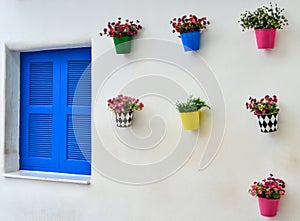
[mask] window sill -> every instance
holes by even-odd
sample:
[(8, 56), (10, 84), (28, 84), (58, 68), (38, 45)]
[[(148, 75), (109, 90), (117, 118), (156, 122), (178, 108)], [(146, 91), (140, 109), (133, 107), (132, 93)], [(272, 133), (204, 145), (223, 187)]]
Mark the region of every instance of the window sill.
[(27, 171), (21, 170), (19, 171), (7, 173), (4, 174), (4, 177), (11, 178), (23, 179), (36, 180), (44, 181), (61, 182), (67, 183), (86, 184), (90, 184), (91, 178), (91, 176), (85, 175), (70, 174), (60, 173), (49, 172), (33, 171)]

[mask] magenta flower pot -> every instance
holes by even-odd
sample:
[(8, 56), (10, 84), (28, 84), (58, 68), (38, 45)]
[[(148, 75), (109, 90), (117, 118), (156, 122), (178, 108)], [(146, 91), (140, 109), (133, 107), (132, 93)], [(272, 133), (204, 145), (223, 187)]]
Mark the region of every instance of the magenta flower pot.
[(275, 39), (276, 35), (276, 29), (255, 29), (255, 32), (257, 44), (258, 49), (270, 49), (274, 48)]
[(261, 215), (267, 217), (273, 217), (277, 215), (277, 212), (280, 199), (270, 199), (262, 198), (258, 197), (259, 206), (260, 212)]

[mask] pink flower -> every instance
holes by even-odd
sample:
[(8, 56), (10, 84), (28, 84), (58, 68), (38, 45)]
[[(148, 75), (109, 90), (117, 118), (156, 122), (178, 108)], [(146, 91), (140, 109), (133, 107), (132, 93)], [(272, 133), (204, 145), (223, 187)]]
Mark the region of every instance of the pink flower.
[(257, 190), (258, 188), (258, 187), (253, 185), (252, 188), (252, 190)]
[(271, 175), (265, 179), (261, 179), (263, 180), (260, 182), (256, 182), (256, 180), (252, 186), (251, 184), (251, 189), (248, 190), (251, 195), (254, 196), (258, 196), (263, 198), (272, 199), (278, 199), (283, 195), (285, 194), (285, 190), (284, 189), (285, 185), (284, 181), (277, 178), (273, 178), (273, 174), (269, 174)]
[(253, 115), (262, 114), (270, 114), (277, 113), (279, 112), (279, 108), (277, 106), (277, 99), (276, 95), (273, 95), (272, 97), (268, 95), (266, 95), (262, 98), (258, 99), (250, 97), (249, 98), (249, 103), (247, 102), (249, 105), (246, 105), (246, 109), (251, 109), (249, 110), (255, 114)]
[(144, 105), (143, 103), (138, 104), (139, 99), (137, 99), (127, 96), (125, 96), (121, 94), (120, 94), (115, 98), (109, 99), (107, 100), (108, 104), (108, 108), (116, 113), (124, 112), (128, 111), (141, 110), (143, 109)]

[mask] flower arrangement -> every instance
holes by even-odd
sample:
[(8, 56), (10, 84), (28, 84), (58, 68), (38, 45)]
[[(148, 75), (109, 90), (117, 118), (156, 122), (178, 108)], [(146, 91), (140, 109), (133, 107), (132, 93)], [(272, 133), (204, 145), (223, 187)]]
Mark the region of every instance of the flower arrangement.
[(173, 33), (177, 32), (180, 33), (184, 33), (198, 31), (204, 29), (208, 28), (207, 27), (210, 23), (207, 19), (206, 17), (199, 18), (195, 15), (191, 14), (189, 16), (185, 15), (179, 18), (173, 18), (170, 22), (173, 28)]
[(122, 23), (122, 19), (123, 18), (119, 17), (117, 22), (108, 22), (108, 28), (104, 28), (103, 31), (104, 32), (100, 32), (100, 36), (106, 35), (109, 37), (114, 37), (118, 38), (128, 36), (133, 36), (138, 34), (138, 31), (142, 29), (142, 27), (139, 20), (138, 21), (137, 19), (135, 24), (134, 21), (131, 21), (128, 19), (125, 20), (125, 23)]
[(266, 97), (264, 97), (259, 100), (258, 100), (255, 98), (250, 97), (249, 100), (249, 102), (246, 102), (246, 109), (250, 109), (251, 110), (249, 111), (254, 113), (254, 115), (267, 114), (271, 114), (278, 113), (280, 109), (277, 106), (277, 104), (278, 100), (276, 95), (271, 96), (267, 95), (264, 96)]
[(208, 107), (210, 110), (210, 107), (205, 103), (206, 102), (200, 99), (202, 98), (194, 98), (193, 95), (190, 95), (188, 99), (184, 102), (180, 102), (178, 101), (176, 102), (176, 106), (177, 110), (181, 113), (186, 112), (193, 112), (199, 110), (204, 107)]
[(116, 113), (116, 114), (125, 112), (137, 110), (141, 110), (144, 108), (144, 104), (143, 103), (139, 101), (139, 99), (134, 98), (120, 94), (117, 97), (110, 99), (106, 102), (108, 102), (108, 109)]
[(247, 12), (241, 14), (241, 17), (239, 21), (238, 21), (242, 27), (242, 32), (246, 29), (282, 29), (284, 25), (288, 25), (288, 21), (284, 15), (283, 14), (284, 9), (279, 8), (276, 3), (274, 8), (273, 5), (270, 1), (270, 7), (264, 6), (257, 8), (254, 12), (246, 11)]
[(181, 113), (188, 112), (192, 112), (197, 111), (197, 107), (194, 102), (192, 96), (191, 96), (186, 100), (188, 101), (183, 102), (176, 101), (178, 102), (176, 102), (176, 106), (177, 110)]
[(286, 194), (284, 189), (286, 185), (284, 181), (280, 179), (276, 178), (273, 177), (273, 174), (270, 174), (270, 176), (260, 182), (255, 181), (251, 186), (249, 190), (247, 191), (249, 192), (251, 196), (256, 196), (261, 198), (272, 199), (280, 199), (282, 195)]

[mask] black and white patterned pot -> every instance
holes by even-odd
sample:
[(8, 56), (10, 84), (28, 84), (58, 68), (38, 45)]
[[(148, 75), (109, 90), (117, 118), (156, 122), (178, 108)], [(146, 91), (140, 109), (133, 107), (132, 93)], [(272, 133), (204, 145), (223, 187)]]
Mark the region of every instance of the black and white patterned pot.
[(133, 111), (128, 111), (130, 112), (116, 113), (116, 125), (119, 127), (130, 127), (132, 124), (133, 115)]
[(259, 123), (259, 124), (261, 131), (262, 132), (266, 133), (273, 132), (277, 131), (278, 117), (278, 113), (273, 113), (275, 114), (271, 114), (257, 115)]

